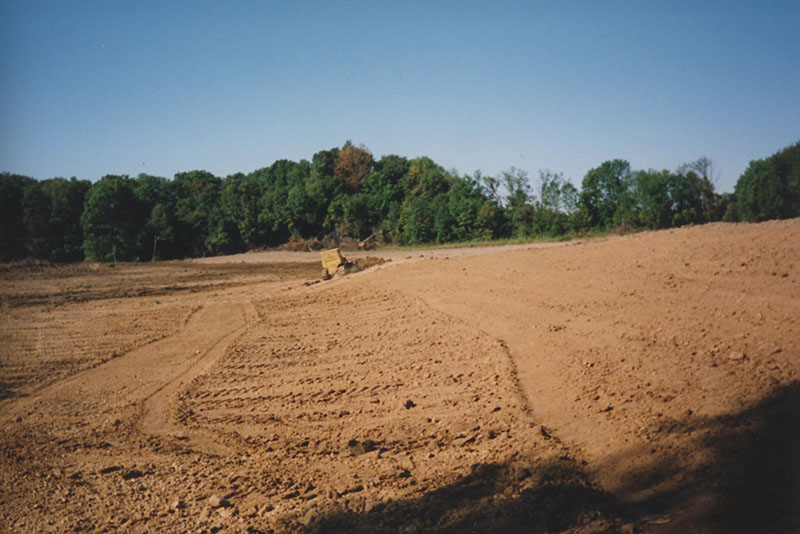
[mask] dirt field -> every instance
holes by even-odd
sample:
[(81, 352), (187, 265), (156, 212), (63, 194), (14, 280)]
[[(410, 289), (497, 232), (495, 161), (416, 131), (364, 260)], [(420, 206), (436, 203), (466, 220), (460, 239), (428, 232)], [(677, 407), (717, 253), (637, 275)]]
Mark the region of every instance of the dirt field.
[(655, 532), (800, 532), (800, 219), (751, 225), (720, 224), (574, 243), (387, 253), (388, 263), (334, 281), (318, 282), (320, 268), (315, 253), (261, 253), (203, 260), (134, 265), (0, 266), (0, 532)]

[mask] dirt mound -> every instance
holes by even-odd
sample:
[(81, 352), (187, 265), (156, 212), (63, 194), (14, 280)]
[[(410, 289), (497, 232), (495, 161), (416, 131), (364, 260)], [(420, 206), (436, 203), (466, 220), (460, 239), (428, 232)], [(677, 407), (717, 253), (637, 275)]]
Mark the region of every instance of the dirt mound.
[(374, 256), (369, 256), (361, 258), (355, 258), (354, 262), (361, 272), (369, 268), (375, 266), (380, 265), (392, 260), (387, 260), (383, 258)]
[(48, 267), (52, 267), (53, 265), (49, 260), (45, 260), (32, 258), (28, 258), (23, 260), (12, 262), (8, 262), (6, 263), (0, 262), (0, 272), (4, 273), (16, 271), (36, 271)]
[(311, 238), (305, 239), (292, 236), (286, 243), (278, 247), (277, 250), (296, 252), (303, 252), (320, 251), (329, 249), (338, 248), (344, 251), (354, 251), (359, 250), (358, 241), (348, 237), (336, 240), (329, 236), (327, 236), (321, 239), (317, 238)]

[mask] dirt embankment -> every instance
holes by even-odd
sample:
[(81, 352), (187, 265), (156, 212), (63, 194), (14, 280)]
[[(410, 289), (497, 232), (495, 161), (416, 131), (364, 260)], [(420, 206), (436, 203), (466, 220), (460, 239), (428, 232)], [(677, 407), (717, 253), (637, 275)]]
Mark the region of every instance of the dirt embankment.
[(720, 525), (715, 513), (730, 521), (726, 528), (769, 531), (768, 518), (792, 517), (800, 482), (800, 458), (790, 450), (800, 444), (793, 418), (798, 412), (797, 389), (800, 367), (800, 220), (750, 225), (714, 225), (608, 239), (546, 250), (482, 256), (455, 262), (429, 260), (404, 267), (402, 276), (380, 272), (368, 282), (381, 287), (396, 287), (424, 299), (430, 305), (507, 344), (518, 367), (522, 385), (536, 414), (587, 463), (586, 472), (621, 502), (635, 519), (654, 520), (665, 513), (671, 524), (665, 530)]
[(80, 266), (3, 271), (1, 279), (0, 372), (4, 400), (0, 400), (0, 528), (13, 532), (271, 532), (275, 531), (372, 532), (555, 532), (777, 532), (800, 528), (800, 447), (798, 374), (800, 370), (800, 220), (751, 225), (713, 225), (557, 246), (407, 253), (386, 264), (335, 281), (305, 286), (318, 275), (318, 265), (250, 262), (246, 263), (184, 262), (111, 268)]

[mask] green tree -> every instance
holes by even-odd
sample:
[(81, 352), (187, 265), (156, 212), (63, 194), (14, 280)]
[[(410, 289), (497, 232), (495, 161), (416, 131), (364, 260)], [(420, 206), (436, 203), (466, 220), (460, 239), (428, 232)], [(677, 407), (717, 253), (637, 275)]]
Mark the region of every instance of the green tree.
[(651, 171), (638, 171), (635, 175), (637, 198), (639, 210), (639, 222), (650, 229), (657, 229), (666, 228), (671, 225), (673, 217), (672, 200), (670, 196), (670, 181), (671, 177), (669, 171)]
[(513, 167), (501, 173), (501, 180), (506, 191), (505, 208), (511, 229), (510, 234), (516, 237), (531, 236), (533, 229), (533, 222), (535, 197), (532, 192), (527, 171)]
[(82, 244), (83, 238), (80, 219), (86, 194), (91, 184), (84, 180), (56, 178), (41, 181), (6, 174), (0, 176), (0, 198), (2, 205), (0, 248), (8, 252), (0, 252), (0, 258), (6, 261), (27, 256), (59, 262), (78, 261), (83, 258)]
[(406, 194), (412, 196), (425, 196), (432, 198), (439, 194), (448, 192), (449, 184), (444, 169), (429, 158), (423, 156), (410, 161), (408, 171), (405, 177), (404, 189), (406, 190)]
[(402, 183), (404, 198), (400, 208), (392, 214), (393, 218), (392, 238), (408, 244), (426, 243), (436, 239), (438, 229), (441, 239), (447, 239), (445, 228), (449, 221), (449, 214), (443, 212), (446, 208), (444, 195), (448, 192), (452, 179), (443, 168), (427, 157), (418, 157), (408, 162), (408, 171), (405, 175)]
[(466, 176), (454, 179), (450, 188), (445, 196), (446, 202), (442, 203), (436, 222), (436, 238), (438, 242), (455, 241), (463, 241), (490, 238), (495, 230), (490, 225), (491, 223), (480, 216), (482, 207), (488, 201), (484, 195), (481, 183), (481, 177), (479, 174), (472, 177)]
[(583, 179), (580, 200), (581, 207), (586, 210), (591, 225), (595, 226), (608, 227), (615, 222), (629, 215), (625, 212), (617, 213), (620, 206), (629, 207), (630, 192), (632, 183), (630, 164), (626, 160), (616, 159), (602, 163), (599, 167), (591, 169)]
[(335, 176), (335, 167), (338, 154), (338, 148), (316, 152), (311, 162), (308, 176), (291, 184), (286, 202), (289, 219), (289, 230), (294, 235), (305, 237), (320, 237), (333, 231), (339, 222), (338, 218), (343, 212), (329, 209), (333, 201), (343, 190), (343, 186)]
[(501, 180), (495, 177), (481, 175), (480, 179), (488, 197), (494, 200), (498, 205), (502, 203), (502, 197), (500, 191), (502, 185)]
[(289, 238), (292, 219), (287, 200), (291, 188), (298, 187), (303, 191), (310, 174), (310, 163), (304, 159), (299, 163), (288, 160), (278, 160), (269, 167), (255, 171), (248, 176), (261, 188), (261, 195), (258, 202), (258, 214), (257, 218), (258, 232), (258, 240), (260, 244), (273, 246), (283, 243)]
[(373, 219), (368, 201), (369, 197), (363, 194), (355, 194), (342, 197), (342, 208), (341, 223), (338, 229), (339, 236), (350, 236), (359, 240), (366, 238), (371, 233), (372, 223)]
[(362, 191), (367, 196), (369, 205), (376, 219), (380, 220), (387, 217), (391, 203), (402, 202), (404, 194), (403, 184), (409, 169), (409, 163), (407, 159), (396, 155), (388, 155), (381, 158), (375, 165), (374, 170), (363, 183)]
[(765, 159), (751, 161), (748, 167), (738, 180), (735, 189), (739, 216), (745, 220), (754, 221), (795, 217), (800, 215), (800, 141)]
[(106, 175), (91, 187), (87, 195), (81, 220), (84, 236), (83, 248), (87, 258), (100, 261), (119, 260), (133, 261), (137, 259), (139, 235), (144, 222), (140, 205), (134, 191), (132, 180), (126, 176)]
[(739, 218), (735, 195), (731, 193), (722, 193), (718, 199), (718, 210), (722, 215), (720, 220), (724, 222), (738, 222)]
[(377, 230), (383, 239), (391, 239), (400, 240), (400, 235), (392, 231), (397, 227), (405, 194), (404, 186), (410, 166), (408, 159), (395, 155), (382, 156), (382, 158), (376, 162), (374, 170), (363, 183), (362, 191), (366, 198), (368, 214), (370, 218), (369, 225), (373, 231)]
[(171, 222), (171, 218), (167, 209), (161, 202), (152, 207), (151, 212), (146, 224), (146, 228), (152, 237), (153, 243), (151, 261), (155, 261), (158, 257), (157, 248), (159, 241), (171, 241), (173, 237), (173, 227)]
[(714, 163), (708, 158), (704, 156), (695, 161), (683, 164), (677, 170), (678, 174), (688, 175), (690, 172), (694, 172), (699, 178), (699, 182), (698, 186), (700, 193), (702, 215), (700, 222), (706, 222), (718, 220), (722, 217), (722, 213), (718, 210), (718, 196), (715, 192), (714, 184), (717, 179), (714, 169)]
[(761, 221), (779, 218), (784, 210), (785, 195), (783, 186), (778, 178), (773, 162), (769, 159), (751, 161), (748, 167), (740, 177), (735, 187), (735, 192), (740, 215), (747, 221)]
[(431, 198), (425, 195), (408, 197), (404, 203), (401, 217), (402, 237), (402, 242), (406, 244), (419, 244), (433, 241), (435, 236), (434, 231), (434, 219), (436, 210)]
[(578, 201), (578, 192), (574, 185), (565, 179), (562, 174), (545, 170), (540, 172), (540, 201), (535, 207), (532, 231), (537, 234), (543, 234), (552, 236), (561, 235), (575, 229), (576, 220), (574, 215), (577, 209)]
[(216, 210), (213, 214), (209, 236), (206, 241), (206, 245), (210, 253), (215, 255), (241, 252), (246, 248), (253, 248), (259, 243), (259, 230), (258, 226), (259, 204), (261, 193), (259, 185), (253, 180), (240, 173), (226, 177), (222, 182)]
[(690, 171), (686, 173), (677, 173), (669, 175), (670, 179), (668, 185), (669, 194), (672, 202), (672, 226), (681, 226), (685, 224), (693, 224), (703, 222), (703, 206), (701, 186), (701, 179), (696, 172)]
[(50, 260), (58, 262), (73, 262), (80, 261), (84, 258), (83, 246), (83, 230), (81, 224), (81, 217), (86, 196), (92, 184), (87, 180), (79, 180), (73, 177), (68, 180), (59, 178), (49, 181), (51, 203), (50, 216), (50, 230), (54, 239), (53, 246), (50, 252)]
[(27, 237), (26, 248), (29, 255), (36, 258), (48, 259), (55, 245), (50, 222), (52, 198), (50, 192), (49, 184), (37, 181), (25, 188), (22, 201), (24, 223)]
[(237, 210), (236, 214), (231, 214), (231, 219), (236, 221), (241, 241), (247, 249), (253, 249), (260, 245), (264, 242), (258, 219), (260, 210), (259, 203), (262, 194), (261, 189), (256, 181), (243, 177), (240, 181), (236, 189), (237, 197)]
[(548, 170), (539, 170), (539, 177), (540, 181), (539, 188), (539, 195), (540, 203), (542, 208), (550, 211), (557, 212), (562, 210), (562, 200), (561, 195), (563, 186), (566, 182), (561, 173), (554, 173)]
[(211, 252), (213, 238), (212, 233), (216, 228), (216, 215), (221, 185), (221, 179), (206, 171), (196, 170), (176, 174), (171, 184), (176, 198), (175, 225), (175, 238), (178, 254), (182, 257), (199, 257), (204, 256)]
[(169, 181), (162, 177), (153, 176), (142, 173), (138, 175), (133, 185), (145, 225), (140, 229), (138, 243), (138, 257), (143, 258), (150, 257), (152, 261), (161, 258), (175, 257), (176, 253), (174, 241), (175, 229), (175, 207), (176, 201), (173, 189)]
[(26, 252), (27, 233), (23, 219), (23, 199), (25, 188), (36, 182), (31, 177), (6, 173), (1, 173), (0, 178), (0, 261), (6, 262), (23, 258)]

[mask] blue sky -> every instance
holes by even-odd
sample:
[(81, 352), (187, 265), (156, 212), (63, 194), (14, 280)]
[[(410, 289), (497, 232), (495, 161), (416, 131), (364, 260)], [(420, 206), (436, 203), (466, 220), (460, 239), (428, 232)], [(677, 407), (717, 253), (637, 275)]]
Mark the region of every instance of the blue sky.
[(513, 166), (528, 170), (533, 178), (540, 168), (562, 173), (578, 185), (588, 170), (613, 157), (628, 159), (634, 168), (670, 169), (704, 155), (714, 161), (720, 191), (730, 191), (750, 160), (767, 156), (800, 139), (800, 2), (344, 2), (162, 2), (22, 1), (0, 0), (0, 170), (42, 178), (69, 176), (95, 180), (106, 174), (150, 174), (171, 177), (177, 172), (203, 168), (221, 176), (267, 166), (277, 159), (310, 159), (315, 151), (343, 145), (346, 140), (365, 145), (376, 155), (429, 156), (442, 165), (471, 175), (476, 169), (491, 175)]

